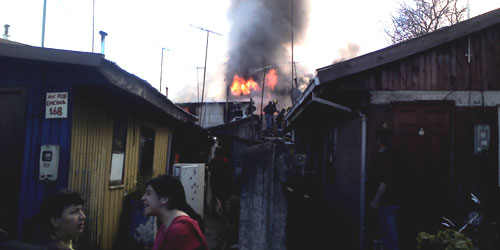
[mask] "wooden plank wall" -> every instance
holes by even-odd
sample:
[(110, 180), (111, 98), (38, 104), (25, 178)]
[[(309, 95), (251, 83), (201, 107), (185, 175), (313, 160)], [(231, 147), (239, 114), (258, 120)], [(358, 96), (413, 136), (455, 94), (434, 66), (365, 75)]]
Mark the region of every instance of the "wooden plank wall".
[(383, 90), (477, 90), (500, 90), (500, 24), (470, 35), (471, 64), (468, 63), (468, 35), (461, 38), (434, 48), (370, 70), (339, 80), (337, 88), (350, 90), (354, 89)]
[(156, 176), (166, 172), (168, 139), (169, 129), (161, 125), (145, 121), (136, 117), (129, 117), (128, 122), (124, 172), (124, 184), (121, 186), (109, 187), (113, 126), (113, 120), (110, 114), (111, 110), (102, 111), (102, 107), (107, 105), (97, 105), (95, 100), (91, 103), (85, 102), (83, 98), (76, 98), (75, 103), (72, 136), (72, 141), (69, 179), (69, 188), (81, 193), (86, 201), (85, 208), (88, 225), (84, 239), (92, 246), (97, 246), (104, 250), (113, 249), (120, 224), (120, 217), (123, 210), (124, 196), (135, 188), (138, 169), (140, 127), (143, 125), (156, 130), (153, 175)]

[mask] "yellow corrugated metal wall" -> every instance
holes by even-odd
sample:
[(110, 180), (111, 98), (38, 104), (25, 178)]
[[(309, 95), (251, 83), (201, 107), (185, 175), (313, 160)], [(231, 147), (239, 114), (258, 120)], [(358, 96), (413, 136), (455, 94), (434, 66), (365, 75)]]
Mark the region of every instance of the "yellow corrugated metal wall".
[(168, 139), (169, 131), (167, 127), (132, 117), (128, 117), (128, 124), (124, 172), (124, 185), (120, 186), (110, 187), (109, 182), (111, 163), (111, 158), (113, 127), (112, 110), (102, 110), (108, 105), (98, 105), (98, 101), (85, 102), (83, 98), (75, 98), (73, 113), (72, 142), (71, 152), (69, 185), (70, 189), (81, 193), (86, 201), (85, 210), (87, 217), (87, 231), (85, 241), (94, 246), (98, 246), (105, 250), (112, 249), (118, 232), (123, 204), (124, 196), (135, 187), (138, 168), (140, 126), (146, 126), (156, 130), (155, 141), (153, 175), (156, 176), (166, 172)]

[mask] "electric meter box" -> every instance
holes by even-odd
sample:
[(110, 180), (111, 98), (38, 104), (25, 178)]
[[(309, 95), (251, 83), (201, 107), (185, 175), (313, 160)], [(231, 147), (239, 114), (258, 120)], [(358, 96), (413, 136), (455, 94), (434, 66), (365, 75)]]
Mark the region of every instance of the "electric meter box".
[(59, 145), (42, 145), (40, 153), (40, 162), (39, 181), (57, 181), (58, 172), (59, 158), (60, 149)]
[(489, 150), (490, 142), (490, 129), (489, 125), (474, 125), (474, 154), (476, 155), (484, 151), (485, 151)]

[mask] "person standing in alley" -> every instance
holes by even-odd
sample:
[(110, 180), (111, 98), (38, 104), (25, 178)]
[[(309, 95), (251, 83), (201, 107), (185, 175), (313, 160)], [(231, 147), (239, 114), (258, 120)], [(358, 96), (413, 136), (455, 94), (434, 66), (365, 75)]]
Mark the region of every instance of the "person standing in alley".
[(209, 164), (210, 180), (210, 185), (212, 192), (212, 209), (217, 212), (221, 207), (227, 210), (227, 201), (231, 192), (232, 186), (232, 172), (229, 165), (229, 162), (224, 153), (222, 148), (218, 147), (215, 152), (215, 156)]
[(282, 124), (284, 117), (285, 113), (285, 109), (283, 108), (278, 114), (276, 118), (277, 129), (280, 130), (282, 129)]
[(271, 131), (273, 130), (274, 118), (274, 113), (277, 112), (276, 103), (277, 105), (277, 101), (276, 99), (272, 101), (269, 101), (268, 105), (265, 106), (263, 112), (264, 110), (266, 122), (266, 130), (270, 132)]
[(397, 161), (397, 159), (391, 146), (391, 141), (392, 137), (390, 131), (382, 130), (376, 133), (378, 147), (378, 151), (373, 163), (370, 177), (374, 187), (375, 194), (370, 204), (371, 208), (377, 209), (378, 217), (379, 236), (384, 249), (393, 250), (398, 250), (399, 248), (397, 222), (399, 203), (399, 172)]
[(248, 106), (246, 111), (246, 115), (249, 116), (253, 115), (253, 112), (256, 110), (255, 103), (252, 98), (250, 98), (250, 102)]

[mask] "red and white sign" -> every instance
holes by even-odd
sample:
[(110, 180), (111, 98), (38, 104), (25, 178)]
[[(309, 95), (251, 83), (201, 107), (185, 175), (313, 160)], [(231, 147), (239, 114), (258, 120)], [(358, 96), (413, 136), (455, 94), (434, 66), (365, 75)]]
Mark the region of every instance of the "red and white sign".
[(67, 118), (67, 113), (68, 93), (66, 92), (55, 92), (51, 93), (46, 93), (46, 113), (45, 118), (47, 119), (60, 118)]

